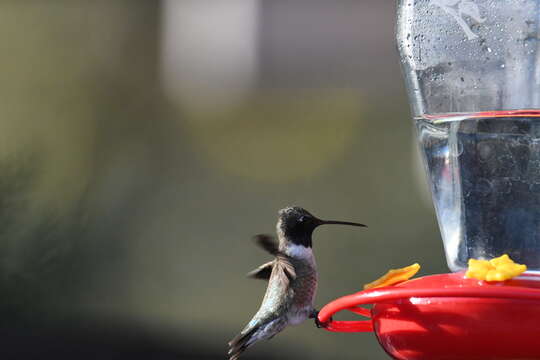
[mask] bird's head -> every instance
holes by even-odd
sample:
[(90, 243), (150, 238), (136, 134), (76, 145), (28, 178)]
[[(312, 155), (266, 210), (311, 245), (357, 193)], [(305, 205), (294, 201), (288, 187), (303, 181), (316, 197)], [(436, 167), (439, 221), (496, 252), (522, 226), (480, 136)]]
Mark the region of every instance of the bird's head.
[(316, 217), (301, 207), (288, 207), (279, 211), (279, 216), (277, 226), (277, 231), (280, 236), (280, 239), (291, 242), (296, 245), (302, 245), (306, 247), (312, 247), (312, 233), (319, 225), (334, 224), (366, 227), (366, 225), (351, 222), (335, 221), (322, 220)]

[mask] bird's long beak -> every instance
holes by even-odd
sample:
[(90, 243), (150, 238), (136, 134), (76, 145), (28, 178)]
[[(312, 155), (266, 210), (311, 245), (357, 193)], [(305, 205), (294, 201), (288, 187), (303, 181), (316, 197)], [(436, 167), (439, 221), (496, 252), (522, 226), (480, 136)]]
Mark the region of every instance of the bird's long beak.
[(319, 218), (319, 222), (318, 226), (320, 225), (335, 224), (342, 225), (346, 225), (362, 227), (366, 227), (368, 226), (363, 224), (351, 222), (337, 221), (330, 221), (320, 220)]

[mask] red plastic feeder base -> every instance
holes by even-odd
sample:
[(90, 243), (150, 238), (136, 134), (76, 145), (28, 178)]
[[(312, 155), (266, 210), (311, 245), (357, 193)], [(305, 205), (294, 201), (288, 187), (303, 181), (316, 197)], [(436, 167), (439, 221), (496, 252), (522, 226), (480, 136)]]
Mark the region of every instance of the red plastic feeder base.
[[(527, 274), (503, 283), (489, 283), (473, 279), (465, 279), (463, 273), (433, 275), (415, 279), (394, 286), (367, 290), (340, 298), (326, 305), (319, 313), (319, 321), (326, 324), (327, 331), (346, 332), (365, 332), (374, 331), (380, 343), (386, 352), (395, 359), (435, 360), (468, 359), (540, 359), (540, 276), (535, 274)], [(342, 310), (348, 310), (372, 319), (362, 321), (332, 321), (331, 316)], [(366, 304), (374, 304), (371, 310), (358, 306)]]

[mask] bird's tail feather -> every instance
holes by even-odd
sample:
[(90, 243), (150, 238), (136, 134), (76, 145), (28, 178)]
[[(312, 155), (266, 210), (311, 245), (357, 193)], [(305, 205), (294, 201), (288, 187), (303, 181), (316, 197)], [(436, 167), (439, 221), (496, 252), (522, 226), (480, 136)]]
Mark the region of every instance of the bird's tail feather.
[(236, 360), (240, 357), (241, 353), (247, 349), (253, 343), (252, 337), (258, 328), (253, 328), (248, 331), (242, 332), (234, 338), (228, 343), (229, 347), (229, 351), (230, 359), (228, 360)]

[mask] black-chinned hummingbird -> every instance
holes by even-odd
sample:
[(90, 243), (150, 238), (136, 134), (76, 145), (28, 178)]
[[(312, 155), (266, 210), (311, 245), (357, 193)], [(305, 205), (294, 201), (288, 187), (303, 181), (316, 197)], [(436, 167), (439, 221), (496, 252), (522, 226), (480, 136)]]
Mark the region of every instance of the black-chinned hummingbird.
[(309, 318), (316, 318), (318, 311), (314, 309), (314, 298), (316, 293), (318, 276), (316, 264), (312, 249), (312, 233), (319, 225), (336, 224), (366, 227), (358, 223), (335, 221), (327, 221), (319, 219), (301, 207), (289, 207), (279, 211), (277, 226), (278, 243), (270, 235), (260, 235), (254, 236), (257, 244), (274, 256), (273, 260), (262, 265), (248, 274), (252, 278), (268, 280), (268, 286), (260, 308), (252, 319), (238, 335), (229, 342), (229, 350), (230, 360), (236, 360), (244, 350), (261, 340), (271, 338), (289, 325), (297, 325)]

